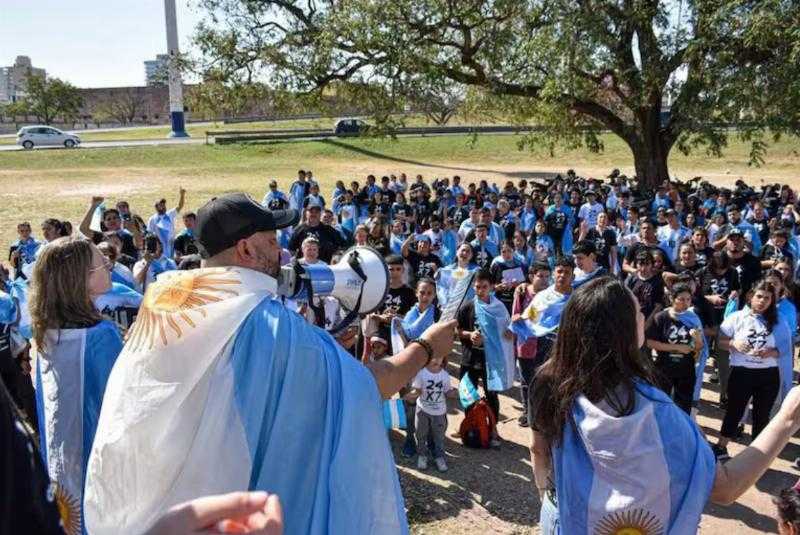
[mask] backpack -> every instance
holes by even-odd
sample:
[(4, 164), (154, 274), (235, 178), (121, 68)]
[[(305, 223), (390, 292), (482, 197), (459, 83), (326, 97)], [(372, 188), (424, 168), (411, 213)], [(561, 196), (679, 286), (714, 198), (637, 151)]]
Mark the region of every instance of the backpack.
[(495, 417), (485, 400), (481, 399), (466, 409), (464, 419), (461, 423), (459, 433), (464, 446), (472, 448), (481, 448), (485, 449), (490, 447), (490, 442), (491, 434), (495, 427), (496, 423)]

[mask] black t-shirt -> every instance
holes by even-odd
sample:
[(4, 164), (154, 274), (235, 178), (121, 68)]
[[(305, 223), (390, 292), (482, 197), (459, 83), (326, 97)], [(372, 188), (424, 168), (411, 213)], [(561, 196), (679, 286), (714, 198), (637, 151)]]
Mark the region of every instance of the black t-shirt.
[[(718, 295), (727, 301), (731, 292), (740, 290), (740, 284), (738, 274), (736, 270), (732, 268), (727, 269), (725, 273), (721, 275), (716, 274), (709, 266), (702, 270), (700, 274), (700, 278), (701, 290), (703, 295)], [(724, 313), (725, 305), (719, 306), (712, 305), (713, 314), (711, 326), (717, 326), (721, 324)]]
[(319, 242), (319, 259), (326, 263), (330, 263), (331, 258), (336, 250), (345, 246), (344, 240), (339, 232), (331, 226), (322, 224), (312, 227), (305, 224), (300, 224), (295, 230), (291, 238), (289, 245), (289, 249), (299, 258), (302, 254), (300, 248), (304, 239), (311, 236), (315, 237)]
[(554, 210), (546, 214), (544, 218), (546, 226), (546, 233), (555, 241), (560, 240), (567, 225), (568, 221), (568, 216), (564, 211), (558, 210)]
[(602, 233), (595, 228), (591, 228), (587, 233), (585, 239), (594, 242), (597, 252), (597, 257), (598, 263), (607, 269), (610, 269), (610, 257), (611, 247), (617, 246), (616, 233), (611, 229), (607, 228), (602, 231)]
[[(690, 332), (691, 329), (678, 320), (672, 318), (667, 310), (663, 310), (655, 315), (646, 332), (647, 339), (654, 340), (663, 343), (689, 345), (692, 340)], [(671, 359), (680, 360), (684, 358), (692, 358), (690, 354), (673, 353), (661, 351), (657, 351), (658, 357), (662, 359)]]
[[(508, 270), (510, 271), (519, 269), (524, 280), (525, 274), (525, 270), (524, 266), (518, 266), (514, 261), (510, 266), (504, 261), (492, 263), (490, 271), (496, 283), (503, 281), (503, 272)], [(510, 287), (507, 289), (501, 290), (495, 289), (495, 295), (506, 307), (510, 314), (513, 302), (514, 294), (516, 287)]]
[(5, 386), (0, 384), (0, 462), (0, 492), (4, 498), (0, 507), (0, 535), (36, 534), (41, 535), (65, 535), (60, 526), (60, 519), (54, 493), (33, 436), (28, 431)]
[[(462, 352), (462, 356), (461, 365), (468, 368), (483, 369), (485, 366), (485, 353), (482, 345), (478, 347), (474, 347), (470, 339), (465, 339), (461, 338)], [(462, 305), (458, 311), (456, 317), (459, 330), (468, 331), (476, 331), (476, 323), (474, 307), (474, 302), (470, 300)]]
[(469, 217), (469, 208), (462, 205), (461, 207), (455, 206), (449, 208), (447, 214), (448, 212), (448, 217), (453, 219), (456, 228), (465, 220)]
[[(742, 257), (736, 259), (729, 257), (727, 251), (722, 253), (727, 256), (731, 266), (737, 271), (739, 278), (739, 282), (741, 289), (741, 293), (744, 297), (756, 282), (760, 279), (762, 270), (760, 262), (756, 257), (749, 253), (745, 253)], [(746, 299), (743, 298), (738, 301), (740, 310), (744, 305)]]
[[(120, 253), (135, 259), (139, 259), (139, 251), (136, 247), (132, 235), (127, 231), (120, 230), (115, 232), (117, 236), (120, 240), (122, 245)], [(91, 238), (93, 243), (97, 245), (105, 240), (105, 237), (103, 233), (93, 232)]]
[(420, 224), (424, 224), (430, 216), (432, 212), (431, 203), (426, 200), (421, 201), (413, 202), (412, 207), (413, 213), (415, 214), (417, 223)]
[(401, 215), (406, 216), (404, 217), (409, 217), (413, 215), (413, 211), (410, 205), (406, 203), (394, 203), (392, 206), (392, 211), (395, 218)]
[(695, 312), (701, 321), (703, 328), (711, 327), (715, 325), (716, 314), (714, 308), (704, 296), (700, 295), (695, 295), (692, 299), (692, 306)]
[[(441, 259), (433, 253), (429, 253), (427, 256), (423, 256), (412, 249), (409, 249), (407, 259), (411, 266), (411, 270), (415, 280), (425, 277), (433, 278), (438, 268), (442, 267)], [(431, 266), (431, 264), (435, 265), (435, 268)]]
[(662, 277), (658, 274), (654, 275), (648, 279), (643, 280), (636, 274), (630, 274), (626, 280), (626, 285), (638, 300), (642, 312), (646, 320), (656, 310), (659, 305), (663, 306), (664, 302), (664, 283)]
[(404, 285), (398, 288), (389, 288), (383, 303), (378, 312), (383, 313), (390, 307), (394, 308), (396, 312), (399, 316), (403, 316), (416, 304), (417, 300), (414, 290), (408, 286)]
[(760, 256), (760, 260), (770, 260), (779, 261), (788, 258), (789, 261), (793, 262), (793, 256), (787, 247), (779, 248), (767, 242), (762, 248)]
[(696, 249), (696, 257), (697, 263), (700, 268), (705, 268), (708, 264), (714, 252), (714, 249), (710, 247), (707, 247), (703, 249)]

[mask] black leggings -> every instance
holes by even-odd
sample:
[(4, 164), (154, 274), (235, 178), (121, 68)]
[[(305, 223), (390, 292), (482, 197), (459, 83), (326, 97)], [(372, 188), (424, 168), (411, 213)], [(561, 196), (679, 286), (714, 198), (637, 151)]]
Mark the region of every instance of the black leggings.
[(676, 405), (688, 414), (691, 414), (695, 383), (695, 374), (694, 361), (691, 357), (687, 355), (678, 360), (674, 360), (669, 357), (663, 357), (659, 356), (656, 360), (655, 367), (659, 373), (658, 382), (659, 387), (668, 395), (672, 398)]
[(745, 412), (748, 402), (752, 398), (753, 402), (752, 421), (752, 437), (755, 438), (766, 426), (770, 419), (770, 412), (778, 395), (780, 386), (779, 371), (777, 367), (764, 368), (758, 369), (739, 366), (732, 366), (728, 386), (728, 403), (721, 430), (721, 435), (726, 438), (735, 438), (738, 426)]
[(485, 365), (482, 369), (478, 369), (461, 365), (459, 378), (462, 378), (468, 374), (474, 386), (478, 389), (479, 383), (482, 385), (487, 404), (494, 414), (496, 421), (499, 421), (499, 398), (497, 392), (488, 390), (487, 386), (488, 382), (486, 369)]

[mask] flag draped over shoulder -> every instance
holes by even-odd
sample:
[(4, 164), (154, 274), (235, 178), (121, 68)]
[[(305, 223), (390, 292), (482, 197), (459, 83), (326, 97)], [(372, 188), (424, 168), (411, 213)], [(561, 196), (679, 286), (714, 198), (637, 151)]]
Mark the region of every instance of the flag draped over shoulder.
[(575, 535), (613, 534), (622, 532), (678, 534), (696, 533), (703, 509), (709, 498), (716, 472), (716, 461), (707, 441), (694, 423), (660, 389), (637, 382), (635, 408), (632, 414), (625, 416), (610, 415), (581, 395), (572, 407), (572, 422), (566, 422), (562, 443), (552, 452), (560, 514), (561, 533)]
[(56, 485), (56, 496), (67, 535), (75, 535), (82, 532), (82, 502), (86, 468), (97, 425), (107, 379), (122, 348), (122, 340), (116, 328), (111, 322), (103, 321), (92, 328), (48, 330), (45, 339), (45, 348), (36, 352), (36, 404), (40, 430), (41, 453), (50, 478)]
[(522, 314), (523, 318), (511, 324), (511, 331), (517, 335), (519, 341), (523, 342), (532, 337), (542, 337), (555, 332), (558, 328), (561, 316), (570, 294), (562, 294), (556, 291), (553, 285), (536, 294), (531, 302)]
[[(699, 400), (703, 383), (703, 372), (705, 368), (709, 353), (708, 346), (708, 342), (703, 334), (703, 339), (704, 343), (699, 356), (695, 365), (695, 383), (693, 397), (694, 402)], [(691, 308), (681, 313), (676, 314), (675, 318), (688, 328), (699, 330), (702, 334), (703, 330), (702, 323), (697, 314)]]
[(424, 312), (420, 312), (419, 305), (414, 305), (406, 314), (402, 320), (398, 318), (394, 318), (391, 323), (391, 340), (393, 353), (396, 354), (403, 350), (408, 341), (418, 338), (424, 331), (434, 323), (434, 306), (428, 306)]
[(370, 371), (339, 348), (331, 337), (286, 308), (274, 297), (275, 279), (243, 268), (209, 268), (164, 274), (148, 291), (128, 342), (110, 377), (88, 470), (85, 503), (87, 524), (92, 535), (143, 532), (170, 506), (196, 497), (252, 488), (279, 494), (284, 510), (286, 534), (366, 533), (407, 533), (402, 497), (384, 425), (380, 394)]
[(477, 297), (473, 298), (475, 313), (475, 322), (479, 325), (483, 341), (487, 370), (487, 390), (502, 391), (509, 389), (513, 384), (515, 370), (514, 365), (514, 350), (513, 341), (503, 335), (509, 327), (510, 317), (506, 308), (496, 297), (491, 296), (489, 303), (485, 303)]

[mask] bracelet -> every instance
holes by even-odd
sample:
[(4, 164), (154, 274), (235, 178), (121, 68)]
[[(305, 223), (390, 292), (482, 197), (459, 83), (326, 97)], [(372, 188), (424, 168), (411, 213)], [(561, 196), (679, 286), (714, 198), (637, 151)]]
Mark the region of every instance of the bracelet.
[(410, 341), (408, 345), (415, 343), (419, 344), (423, 348), (427, 354), (427, 359), (425, 365), (426, 367), (430, 362), (433, 357), (434, 357), (434, 353), (432, 345), (428, 341), (421, 338), (417, 338)]

